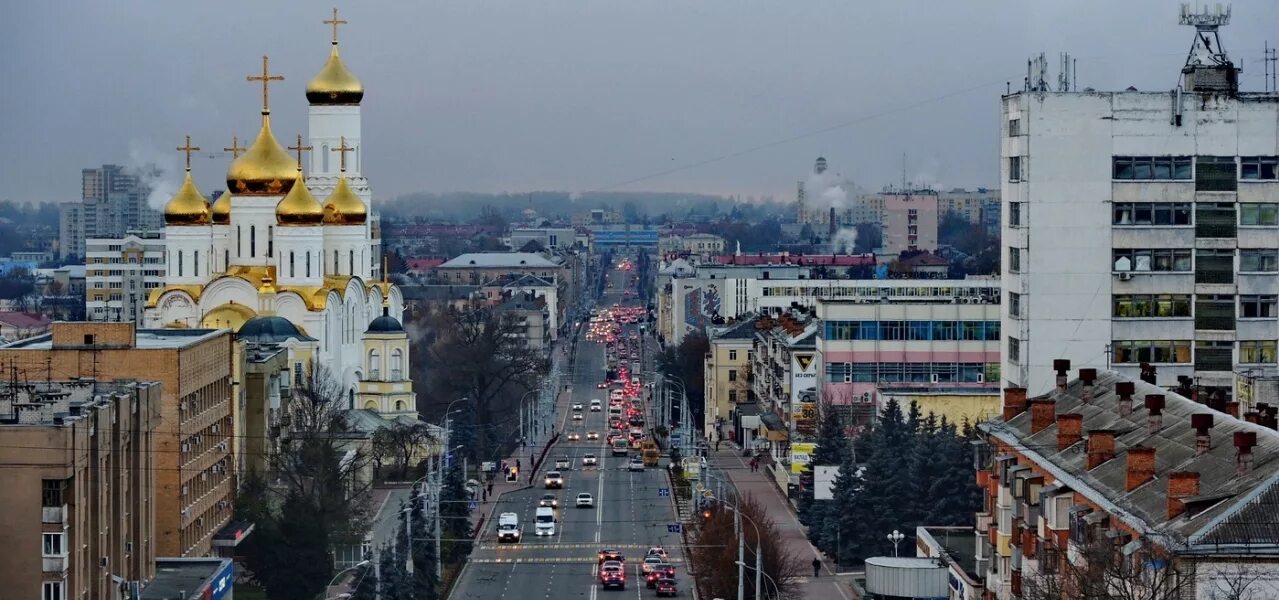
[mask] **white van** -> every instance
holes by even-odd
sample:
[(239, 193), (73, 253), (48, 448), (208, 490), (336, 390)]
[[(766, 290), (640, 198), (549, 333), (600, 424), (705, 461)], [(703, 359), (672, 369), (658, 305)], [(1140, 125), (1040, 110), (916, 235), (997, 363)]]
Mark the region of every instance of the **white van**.
[(602, 401), (599, 399), (592, 399), (590, 402), (590, 412), (600, 412), (602, 409)]
[(509, 512), (503, 513), (499, 516), (498, 531), (498, 542), (519, 542), (522, 534), (520, 527), (517, 513)]
[(540, 507), (536, 509), (535, 518), (535, 532), (538, 537), (543, 535), (552, 536), (556, 534), (556, 525), (554, 509), (549, 507)]

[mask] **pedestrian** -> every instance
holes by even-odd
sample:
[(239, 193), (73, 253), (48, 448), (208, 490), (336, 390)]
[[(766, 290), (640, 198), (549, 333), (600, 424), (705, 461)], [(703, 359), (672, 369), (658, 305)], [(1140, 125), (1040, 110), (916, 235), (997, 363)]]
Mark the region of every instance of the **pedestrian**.
[(717, 437), (715, 444), (715, 450), (718, 452), (720, 449), (720, 444), (721, 440)]
[(491, 481), (489, 482), (488, 482), (486, 491), (488, 494), (492, 494), (493, 486), (493, 482)]
[(482, 502), (487, 502), (487, 499), (488, 493), (487, 489), (483, 489), (485, 490), (482, 490)]
[(520, 459), (517, 459), (516, 466), (517, 471), (521, 469), (522, 469), (522, 465)]
[(822, 563), (819, 558), (815, 557), (812, 562), (812, 565), (815, 578), (820, 576), (820, 570)]

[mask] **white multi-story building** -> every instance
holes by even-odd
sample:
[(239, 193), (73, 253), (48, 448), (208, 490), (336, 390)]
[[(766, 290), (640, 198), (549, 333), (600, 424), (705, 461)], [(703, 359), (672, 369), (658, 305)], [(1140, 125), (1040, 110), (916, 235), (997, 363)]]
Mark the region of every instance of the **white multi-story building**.
[(158, 231), (131, 232), (122, 238), (90, 238), (85, 241), (85, 282), (86, 318), (92, 321), (129, 322), (141, 327), (148, 296), (152, 290), (163, 287), (165, 279), (165, 244), (162, 233)]
[(1216, 22), (1191, 17), (1182, 21), (1201, 26), (1178, 88), (1171, 91), (1145, 92), (1048, 91), (1034, 87), (1002, 97), (1001, 164), (1003, 211), (1003, 376), (1007, 386), (1027, 388), (1032, 396), (1052, 388), (1052, 360), (1064, 358), (1079, 366), (1108, 366), (1135, 379), (1142, 362), (1156, 366), (1159, 386), (1173, 386), (1187, 376), (1208, 396), (1231, 397), (1237, 372), (1275, 372), (1279, 283), (1279, 93), (1240, 93), (1237, 88), (1238, 72), (1216, 42), (1206, 48), (1203, 39), (1216, 40)]

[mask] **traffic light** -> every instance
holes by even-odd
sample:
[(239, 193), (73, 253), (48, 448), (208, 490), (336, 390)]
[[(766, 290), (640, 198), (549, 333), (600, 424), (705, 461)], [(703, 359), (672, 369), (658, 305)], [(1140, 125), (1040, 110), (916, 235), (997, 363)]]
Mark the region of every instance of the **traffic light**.
[(708, 508), (704, 508), (702, 511), (702, 515), (703, 519), (708, 519), (712, 516), (712, 512), (709, 507)]

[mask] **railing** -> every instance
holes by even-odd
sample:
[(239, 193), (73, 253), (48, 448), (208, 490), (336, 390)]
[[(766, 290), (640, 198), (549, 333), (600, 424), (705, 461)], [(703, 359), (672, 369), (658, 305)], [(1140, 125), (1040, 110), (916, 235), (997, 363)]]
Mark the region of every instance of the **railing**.
[(1212, 349), (1196, 348), (1194, 359), (1194, 366), (1196, 370), (1213, 371), (1231, 371), (1233, 367), (1232, 356), (1232, 350), (1223, 348), (1219, 349)]
[(1195, 227), (1195, 233), (1197, 238), (1233, 238), (1237, 236), (1236, 225), (1232, 223), (1212, 223), (1198, 222)]
[(1195, 270), (1195, 283), (1232, 283), (1234, 274), (1232, 270)]
[(1234, 316), (1221, 316), (1199, 315), (1195, 317), (1195, 329), (1200, 330), (1210, 330), (1233, 331), (1236, 327), (1236, 322)]

